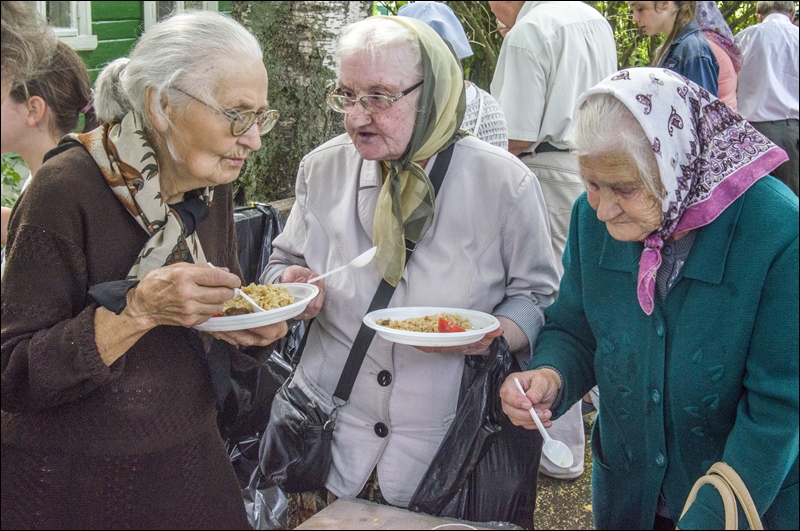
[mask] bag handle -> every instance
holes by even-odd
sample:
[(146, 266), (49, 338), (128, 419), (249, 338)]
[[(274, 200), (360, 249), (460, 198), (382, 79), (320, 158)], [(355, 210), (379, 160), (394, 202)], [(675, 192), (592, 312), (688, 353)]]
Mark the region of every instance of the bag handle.
[(737, 499), (743, 510), (751, 529), (756, 530), (764, 530), (756, 507), (746, 486), (734, 469), (725, 463), (718, 462), (713, 464), (707, 473), (696, 481), (689, 494), (681, 515), (681, 519), (694, 501), (700, 488), (706, 484), (713, 486), (719, 493), (722, 499), (725, 511), (725, 529), (739, 529), (738, 522)]
[[(333, 396), (338, 401), (337, 406), (344, 405), (348, 400), (364, 358), (376, 332), (362, 322), (347, 359)], [(455, 142), (439, 153), (430, 174), (430, 180), (434, 190), (434, 195), (438, 194), (454, 151)], [(395, 290), (384, 278), (380, 283), (370, 305), (367, 313), (386, 308), (390, 301)], [(406, 264), (417, 246), (412, 242), (406, 239)]]

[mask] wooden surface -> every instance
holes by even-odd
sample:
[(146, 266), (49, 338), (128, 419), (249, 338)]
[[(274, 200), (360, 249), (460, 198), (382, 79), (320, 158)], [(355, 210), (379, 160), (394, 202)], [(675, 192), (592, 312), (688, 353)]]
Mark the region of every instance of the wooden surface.
[(510, 524), (502, 524), (495, 526), (434, 517), (412, 512), (404, 509), (380, 505), (358, 499), (339, 499), (294, 529), (303, 530), (330, 530), (334, 529), (349, 530), (374, 530), (393, 529), (416, 530), (430, 530), (448, 524), (454, 524), (437, 529), (478, 529), (482, 530), (495, 529), (520, 529)]

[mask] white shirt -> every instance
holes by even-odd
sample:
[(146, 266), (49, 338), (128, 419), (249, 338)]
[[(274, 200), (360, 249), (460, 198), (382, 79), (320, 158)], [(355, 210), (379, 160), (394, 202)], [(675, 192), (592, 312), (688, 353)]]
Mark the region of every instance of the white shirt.
[(800, 76), (798, 62), (800, 55), (800, 28), (794, 26), (786, 15), (779, 13), (771, 13), (760, 23), (745, 29), (736, 35), (735, 39), (743, 54), (743, 59), (738, 81), (738, 111), (747, 121), (758, 122), (780, 120), (789, 118), (798, 119), (799, 111)]
[(554, 2), (528, 1), (522, 8), (513, 27), (504, 38), (491, 87), (491, 94), (499, 103), (506, 117), (509, 139), (538, 143), (549, 142), (559, 148), (566, 148), (567, 135), (571, 125), (575, 104), (581, 94), (617, 70), (616, 48), (612, 28), (597, 10), (580, 2)]

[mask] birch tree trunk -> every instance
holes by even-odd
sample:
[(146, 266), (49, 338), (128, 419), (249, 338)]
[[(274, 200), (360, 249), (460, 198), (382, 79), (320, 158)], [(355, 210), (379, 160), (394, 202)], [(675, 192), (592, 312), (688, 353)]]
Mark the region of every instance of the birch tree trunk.
[(282, 113), (280, 120), (273, 130), (262, 139), (263, 145), (259, 151), (252, 154), (235, 185), (236, 201), (240, 205), (250, 201), (270, 201), (293, 196), (297, 169), (303, 156), (324, 142), (344, 132), (342, 116), (329, 110), (325, 98), (327, 94), (326, 82), (336, 78), (334, 51), (336, 42), (344, 26), (363, 19), (371, 14), (372, 1), (274, 1), (270, 2), (250, 1), (232, 1), (232, 15), (250, 29), (260, 42), (264, 51), (264, 61), (269, 77), (269, 105)]

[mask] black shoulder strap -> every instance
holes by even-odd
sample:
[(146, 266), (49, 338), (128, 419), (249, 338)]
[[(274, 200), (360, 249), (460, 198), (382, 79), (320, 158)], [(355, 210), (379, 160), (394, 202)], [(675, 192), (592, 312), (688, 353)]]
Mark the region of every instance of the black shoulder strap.
[[(333, 396), (340, 400), (342, 404), (347, 402), (368, 349), (376, 332), (362, 323), (360, 329), (353, 344)], [(452, 157), (455, 142), (438, 154), (429, 177), (434, 188), (434, 193), (438, 194)], [(395, 290), (386, 280), (382, 279), (367, 312), (368, 313), (387, 307)], [(406, 239), (406, 262), (407, 264), (416, 245)]]

